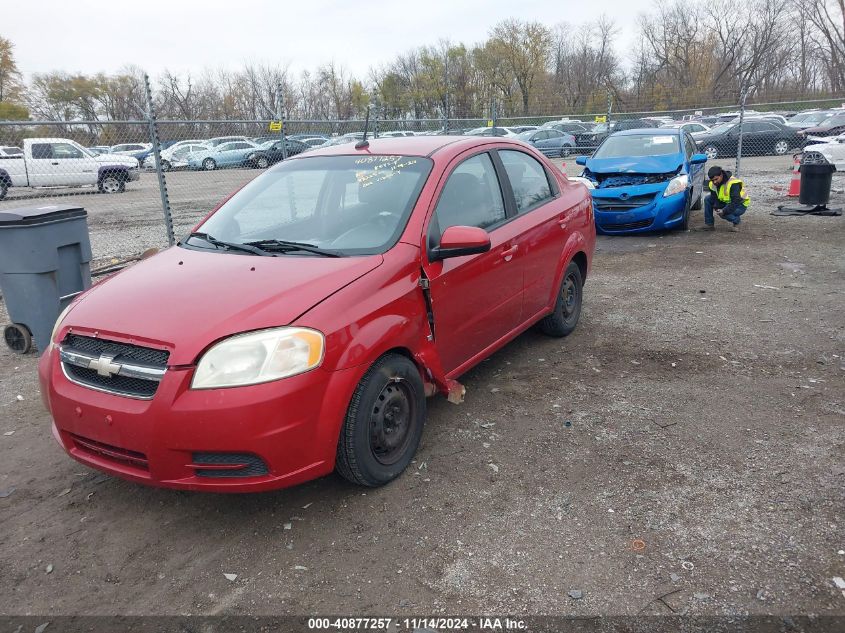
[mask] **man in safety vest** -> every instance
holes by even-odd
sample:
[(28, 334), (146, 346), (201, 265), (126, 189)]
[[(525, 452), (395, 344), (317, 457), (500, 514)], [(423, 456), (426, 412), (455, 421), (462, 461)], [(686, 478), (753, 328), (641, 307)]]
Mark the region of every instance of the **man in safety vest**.
[(715, 208), (720, 217), (731, 223), (731, 231), (737, 231), (741, 221), (741, 217), (747, 210), (751, 200), (746, 193), (743, 181), (734, 177), (730, 171), (724, 171), (720, 166), (713, 166), (708, 170), (708, 174), (710, 195), (704, 201), (705, 230), (715, 230), (713, 212)]

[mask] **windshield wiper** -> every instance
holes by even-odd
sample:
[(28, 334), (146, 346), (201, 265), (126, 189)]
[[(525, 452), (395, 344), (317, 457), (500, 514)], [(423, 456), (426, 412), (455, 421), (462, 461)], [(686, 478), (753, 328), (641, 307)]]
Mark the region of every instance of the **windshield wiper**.
[(222, 247), (231, 250), (237, 250), (250, 253), (261, 256), (271, 256), (272, 254), (254, 245), (223, 241), (203, 232), (192, 232), (187, 238), (195, 237), (204, 240), (218, 248)]
[(340, 257), (341, 255), (335, 252), (321, 249), (315, 245), (306, 243), (273, 239), (257, 240), (243, 244), (249, 246), (258, 247), (266, 251), (284, 252), (297, 251), (301, 251), (308, 252), (327, 257)]

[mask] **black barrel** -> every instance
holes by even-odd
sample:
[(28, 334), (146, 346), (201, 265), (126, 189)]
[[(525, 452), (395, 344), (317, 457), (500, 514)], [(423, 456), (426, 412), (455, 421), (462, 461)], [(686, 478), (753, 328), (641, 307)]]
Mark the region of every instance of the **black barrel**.
[(810, 164), (802, 163), (799, 168), (800, 174), (800, 189), (799, 200), (800, 204), (814, 206), (821, 206), (825, 205), (829, 202), (832, 180), (832, 175), (836, 170), (835, 166), (829, 163), (823, 164)]

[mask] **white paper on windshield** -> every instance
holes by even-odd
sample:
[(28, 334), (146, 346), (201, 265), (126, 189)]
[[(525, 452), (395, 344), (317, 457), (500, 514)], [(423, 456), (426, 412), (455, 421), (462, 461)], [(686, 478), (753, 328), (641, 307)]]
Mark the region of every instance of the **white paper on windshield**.
[(669, 144), (673, 143), (674, 137), (672, 136), (658, 136), (653, 137), (652, 144)]

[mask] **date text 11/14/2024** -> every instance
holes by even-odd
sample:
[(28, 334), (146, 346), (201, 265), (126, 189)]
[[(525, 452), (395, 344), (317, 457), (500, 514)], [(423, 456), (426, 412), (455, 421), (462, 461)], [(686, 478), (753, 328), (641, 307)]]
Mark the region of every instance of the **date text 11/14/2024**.
[(516, 630), (526, 630), (526, 623), (522, 620), (517, 619), (492, 617), (470, 618), (424, 617), (402, 618), (373, 618), (350, 617), (346, 618), (308, 618), (308, 630), (315, 630), (351, 631), (405, 630), (412, 631), (422, 629), (439, 630), (468, 630), (473, 629), (481, 631)]

